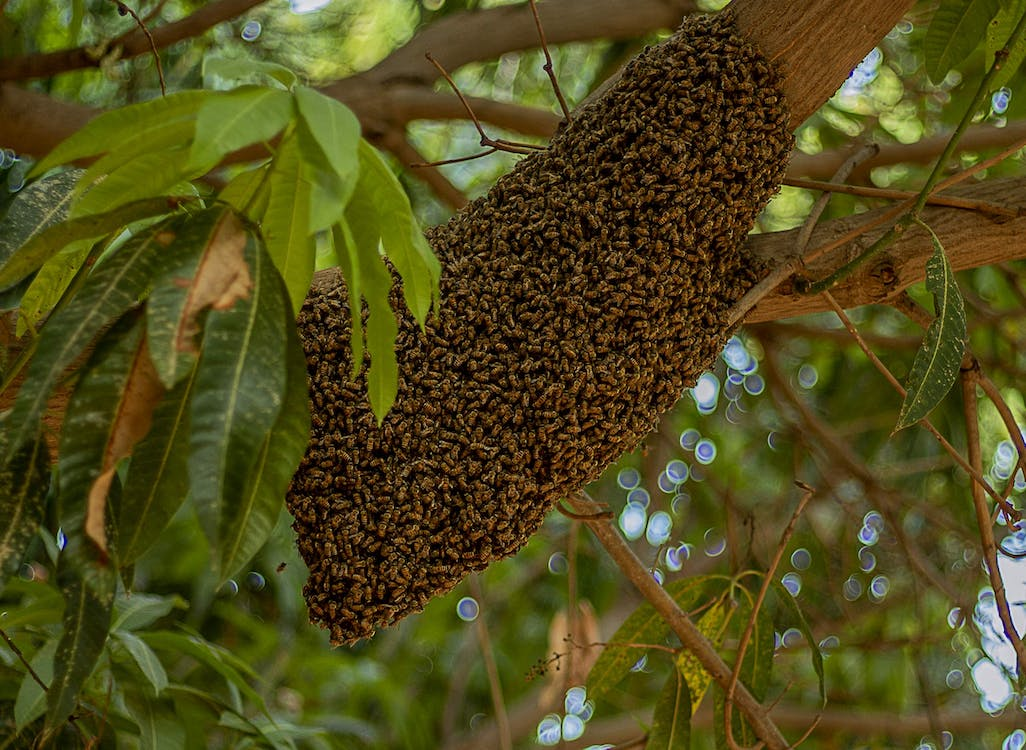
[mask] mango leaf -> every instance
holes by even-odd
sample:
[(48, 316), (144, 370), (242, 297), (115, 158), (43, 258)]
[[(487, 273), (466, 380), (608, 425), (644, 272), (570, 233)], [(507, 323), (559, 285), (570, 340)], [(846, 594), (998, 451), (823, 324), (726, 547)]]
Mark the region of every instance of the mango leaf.
[(122, 565), (130, 565), (154, 543), (186, 499), (188, 492), (189, 415), (195, 380), (195, 369), (163, 398), (154, 411), (151, 430), (136, 447), (128, 468), (118, 520), (119, 558)]
[[(14, 716), (16, 729), (20, 731), (26, 726), (44, 715), (46, 708), (46, 691), (38, 683), (31, 674), (25, 674), (20, 685), (15, 701)], [(53, 677), (54, 671), (54, 659), (57, 647), (57, 639), (51, 639), (46, 642), (28, 662), (42, 681), (48, 686)], [(5, 620), (5, 628), (9, 627)]]
[(676, 668), (669, 676), (657, 700), (653, 715), (653, 720), (645, 750), (686, 750), (690, 749), (691, 717), (691, 708), (692, 702), (687, 682)]
[(16, 248), (0, 268), (0, 287), (7, 286), (16, 282), (36, 270), (59, 251), (78, 241), (94, 239), (105, 236), (136, 221), (168, 213), (173, 206), (166, 197), (131, 202), (111, 211), (82, 217), (50, 226), (34, 235), (25, 243)]
[(176, 658), (186, 654), (221, 676), (231, 688), (237, 690), (258, 709), (266, 713), (264, 701), (248, 682), (246, 678), (255, 679), (256, 675), (248, 666), (225, 649), (207, 641), (196, 635), (189, 635), (168, 631), (141, 632), (140, 637), (153, 648), (159, 651), (168, 651)]
[(161, 618), (166, 616), (174, 609), (188, 609), (187, 601), (176, 595), (154, 595), (135, 592), (129, 595), (119, 595), (115, 602), (112, 616), (111, 631), (132, 631), (148, 627)]
[(926, 417), (948, 392), (958, 376), (966, 344), (966, 320), (963, 300), (950, 265), (939, 240), (932, 230), (920, 222), (933, 239), (934, 251), (926, 266), (926, 288), (933, 294), (936, 310), (936, 314), (916, 355), (905, 385), (907, 391), (894, 432), (911, 425)]
[[(649, 602), (638, 607), (615, 632), (590, 670), (586, 687), (589, 697), (597, 699), (614, 687), (629, 673), (630, 669), (647, 650), (647, 645), (662, 645), (670, 633), (670, 627)], [(706, 576), (697, 576), (672, 582), (664, 588), (684, 612), (694, 607), (710, 579)]]
[(154, 695), (158, 697), (168, 685), (168, 678), (165, 670), (161, 662), (149, 645), (135, 634), (124, 630), (118, 631), (112, 631), (114, 638), (123, 646), (143, 675), (154, 689)]
[[(1004, 48), (1009, 43), (1012, 32), (1026, 10), (1026, 0), (1009, 0), (1001, 3), (1001, 8), (988, 25), (986, 37), (986, 55), (985, 62), (988, 67), (993, 65), (996, 53)], [(1009, 50), (1009, 55), (991, 82), (992, 89), (1000, 89), (1006, 85), (1020, 68), (1026, 57), (1026, 40), (1018, 40)]]
[(347, 250), (346, 243), (351, 248), (355, 242), (344, 220), (333, 229), (331, 236), (332, 248), (338, 260), (341, 273), (345, 282), (348, 296), (351, 325), (350, 330), (350, 339), (352, 366), (351, 377), (356, 378), (363, 364), (363, 342), (362, 291), (359, 260), (356, 254)]
[(184, 149), (151, 153), (145, 153), (119, 167), (99, 181), (87, 187), (82, 195), (75, 203), (71, 211), (71, 217), (76, 218), (110, 211), (128, 203), (170, 193), (181, 183), (201, 175), (200, 171), (186, 169), (184, 163), (186, 153)]
[(302, 156), (301, 170), (311, 189), (309, 229), (316, 231), (328, 228), (343, 218), (346, 205), (356, 184), (359, 168), (358, 152), (360, 141), (360, 124), (349, 109), (339, 102), (307, 87), (297, 87), (294, 94), (299, 116), (297, 131), (298, 146)]
[(286, 341), (286, 386), (282, 408), (252, 467), (244, 493), (236, 499), (230, 498), (226, 504), (221, 526), (219, 546), (221, 550), (220, 570), (223, 579), (233, 575), (255, 555), (271, 533), (280, 514), (288, 487), (308, 445), (310, 422), (306, 360), (287, 301), (287, 291), (280, 277), (277, 281), (279, 301)]
[(272, 62), (208, 56), (202, 62), (202, 74), (205, 88), (212, 89), (224, 87), (216, 85), (223, 81), (237, 85), (241, 83), (255, 83), (262, 79), (272, 81), (287, 90), (292, 89), (298, 81), (296, 74), (284, 66)]
[[(398, 389), (398, 367), (394, 351), (398, 328), (389, 295), (392, 284), (392, 277), (377, 249), (376, 228), (361, 237), (355, 230), (367, 228), (366, 217), (350, 232), (348, 223), (337, 224), (333, 229), (333, 236), (336, 247), (348, 254), (359, 268), (359, 274), (368, 308), (367, 327), (367, 347), (371, 359), (367, 375), (367, 387), (370, 404), (379, 424), (384, 418), (395, 399)], [(352, 325), (357, 325), (355, 317)]]
[(67, 545), (58, 564), (58, 582), (65, 600), (62, 632), (54, 659), (54, 676), (47, 693), (46, 731), (52, 732), (71, 715), (76, 705), (79, 692), (91, 674), (105, 645), (110, 621), (117, 577), (115, 568), (95, 559), (87, 541), (76, 536), (69, 535)]
[(310, 209), (310, 185), (302, 175), (300, 154), (296, 137), (290, 136), (281, 141), (269, 179), (270, 197), (267, 209), (261, 220), (262, 233), (267, 245), (267, 251), (286, 283), (294, 313), (298, 313), (306, 297), (314, 270), (316, 250), (309, 221)]
[(20, 337), (37, 326), (54, 308), (58, 304), (78, 275), (83, 272), (83, 267), (93, 250), (99, 256), (100, 248), (96, 246), (90, 246), (87, 242), (74, 242), (46, 261), (32, 279), (22, 297), (17, 320), (16, 335)]
[(218, 195), (218, 199), (234, 207), (236, 211), (255, 222), (263, 216), (269, 205), (270, 192), (266, 185), (271, 165), (266, 164), (257, 168), (245, 170), (236, 175), (221, 191)]
[(139, 739), (138, 743), (140, 750), (186, 750), (186, 733), (182, 721), (176, 714), (172, 704), (168, 701), (155, 699), (139, 691), (125, 690), (123, 694), (127, 711), (129, 715), (139, 728)]
[(15, 449), (38, 433), (41, 417), (54, 386), (65, 370), (99, 334), (135, 304), (146, 291), (160, 260), (161, 233), (167, 222), (162, 222), (141, 232), (105, 258), (86, 279), (78, 293), (62, 308), (53, 314), (41, 331), (36, 354), (28, 366), (25, 383), (21, 386), (12, 413), (4, 425), (8, 439), (2, 459), (8, 460)]
[(200, 329), (199, 315), (209, 308), (227, 309), (249, 294), (252, 282), (244, 255), (248, 234), (237, 214), (228, 206), (218, 206), (193, 213), (188, 219), (168, 228), (165, 236), (161, 268), (156, 276), (147, 306), (147, 328), (150, 350), (157, 373), (166, 387), (171, 388), (190, 373), (199, 351), (196, 339)]
[(98, 346), (87, 364), (69, 403), (61, 435), (58, 472), (62, 504), (85, 502), (84, 533), (106, 554), (108, 550), (106, 531), (106, 513), (108, 494), (118, 463), (130, 454), (135, 444), (148, 432), (154, 407), (164, 392), (151, 362), (144, 334), (144, 322), (140, 316), (132, 315), (112, 329)]
[[(676, 661), (677, 670), (681, 673), (688, 686), (692, 702), (691, 711), (692, 715), (697, 710), (711, 683), (711, 677), (694, 654), (684, 648), (678, 655)], [(726, 600), (721, 599), (705, 611), (696, 624), (699, 630), (711, 644), (718, 648), (722, 643), (732, 613)]]
[(288, 92), (275, 88), (247, 86), (228, 92), (212, 93), (200, 106), (196, 120), (195, 136), (187, 162), (190, 171), (201, 174), (216, 166), (225, 156), (245, 146), (255, 143), (269, 141), (283, 129), (293, 114), (292, 96)]
[(55, 148), (28, 173), (30, 177), (40, 174), (55, 166), (86, 157), (104, 154), (118, 148), (122, 141), (143, 137), (148, 131), (159, 128), (174, 120), (189, 120), (195, 117), (203, 102), (217, 95), (216, 92), (194, 90), (175, 93), (146, 102), (111, 110), (94, 118)]
[[(68, 215), (75, 184), (82, 170), (67, 170), (44, 178), (27, 186), (18, 193), (0, 223), (0, 264), (7, 265), (17, 249), (47, 229), (63, 221)], [(4, 274), (0, 272), (0, 287), (8, 286), (22, 277), (5, 280)]]
[(822, 653), (812, 633), (808, 623), (794, 599), (778, 580), (774, 580), (771, 585), (770, 590), (778, 604), (776, 612), (777, 625), (783, 631), (795, 627), (804, 637), (810, 648), (810, 657), (819, 681), (819, 691), (822, 705), (826, 706), (826, 698), (825, 679)]
[(375, 148), (362, 139), (359, 148), (360, 174), (356, 189), (347, 210), (347, 218), (359, 243), (361, 235), (377, 250), (377, 242), (369, 242), (371, 236), (377, 235), (389, 260), (393, 263), (403, 281), (404, 297), (409, 308), (418, 322), (423, 323), (430, 308), (437, 295), (441, 266), (413, 218), (408, 198), (398, 180)]
[(17, 573), (27, 548), (44, 517), (45, 503), (50, 481), (49, 457), (45, 441), (40, 438), (25, 445), (17, 451), (10, 462), (0, 466), (0, 518), (5, 519), (0, 526), (0, 593), (4, 590), (8, 578)]
[(29, 600), (23, 599), (18, 607), (7, 610), (6, 615), (3, 619), (3, 627), (12, 630), (21, 627), (39, 625), (51, 625), (59, 623), (63, 610), (64, 605), (59, 590), (52, 586), (35, 582), (24, 582), (19, 579), (14, 579), (9, 582), (6, 590), (13, 595), (18, 593), (19, 584), (24, 584), (31, 587), (33, 597)]
[[(754, 630), (745, 653), (740, 674), (740, 681), (760, 703), (765, 698), (771, 674), (774, 654), (774, 629), (772, 620), (765, 605), (758, 613)], [(736, 746), (748, 747), (756, 744), (759, 738), (740, 712), (735, 707), (731, 713), (732, 735)], [(718, 685), (713, 685), (714, 711), (714, 728), (716, 732), (718, 746), (728, 747), (725, 731), (725, 691)], [(738, 639), (746, 627), (751, 615), (751, 604), (743, 598), (739, 605), (737, 615), (734, 619)]]
[(212, 309), (207, 318), (192, 404), (189, 466), (190, 490), (203, 526), (215, 548), (215, 559), (220, 561), (222, 529), (234, 519), (234, 503), (244, 494), (247, 481), (268, 433), (276, 422), (286, 388), (284, 315), (275, 271), (262, 245), (250, 236), (244, 255), (254, 282), (250, 298), (237, 300), (230, 309)]
[(985, 38), (988, 26), (1001, 7), (1000, 0), (942, 0), (934, 14), (923, 42), (924, 59), (927, 73), (935, 83), (940, 83), (951, 69), (964, 62)]

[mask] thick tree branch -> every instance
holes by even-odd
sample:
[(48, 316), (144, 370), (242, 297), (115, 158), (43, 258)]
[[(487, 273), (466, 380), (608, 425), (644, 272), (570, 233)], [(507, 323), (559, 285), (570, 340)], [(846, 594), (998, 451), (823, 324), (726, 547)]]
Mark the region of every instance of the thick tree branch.
[[(1026, 257), (1026, 246), (1020, 241), (1026, 229), (1026, 217), (999, 219), (963, 209), (930, 207), (923, 212), (923, 219), (939, 236), (955, 270), (963, 270)], [(925, 278), (925, 263), (933, 251), (931, 240), (925, 232), (913, 228), (856, 274), (831, 291), (843, 308), (886, 301)], [(768, 321), (829, 310), (821, 295), (795, 295), (792, 284), (788, 282), (758, 304), (747, 318), (748, 322)], [(988, 181), (951, 191), (955, 195), (984, 200), (1012, 207), (1026, 206), (1026, 178)], [(799, 230), (751, 236), (747, 246), (756, 261), (773, 267), (793, 256)], [(886, 231), (885, 225), (818, 258), (807, 266), (807, 275), (813, 279), (821, 278), (861, 252)], [(818, 227), (812, 237), (810, 248), (814, 249), (842, 236), (889, 210), (885, 208), (828, 222)]]
[[(98, 67), (110, 55), (119, 60), (152, 53), (152, 47), (143, 30), (134, 25), (130, 30), (98, 47), (94, 45), (0, 60), (0, 82), (49, 77), (73, 70)], [(150, 29), (154, 45), (158, 49), (163, 49), (179, 41), (196, 37), (215, 25), (232, 19), (267, 0), (219, 0), (202, 7), (194, 13), (178, 21)]]

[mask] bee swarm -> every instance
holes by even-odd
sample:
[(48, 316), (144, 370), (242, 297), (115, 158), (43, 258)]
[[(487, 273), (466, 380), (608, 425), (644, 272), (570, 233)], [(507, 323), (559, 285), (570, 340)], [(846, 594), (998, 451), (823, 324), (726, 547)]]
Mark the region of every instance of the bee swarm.
[(737, 33), (728, 14), (689, 19), (677, 34), (633, 60), (616, 86), (559, 133), (546, 151), (524, 159), (487, 194), (427, 236), (443, 265), (440, 310), (423, 331), (404, 312), (397, 344), (400, 377), (397, 401), (379, 428), (369, 408), (362, 376), (352, 381), (347, 294), (343, 286), (311, 293), (299, 321), (310, 374), (313, 421), (311, 444), (290, 489), (288, 504), (310, 575), (304, 591), (312, 621), (329, 628), (333, 643), (352, 642), (423, 608), (430, 599), (451, 590), (466, 575), (518, 550), (538, 528), (553, 503), (596, 479), (608, 464), (636, 446), (720, 352), (728, 336), (723, 314), (758, 278), (741, 247), (760, 210), (779, 186), (792, 144), (786, 108), (772, 67)]

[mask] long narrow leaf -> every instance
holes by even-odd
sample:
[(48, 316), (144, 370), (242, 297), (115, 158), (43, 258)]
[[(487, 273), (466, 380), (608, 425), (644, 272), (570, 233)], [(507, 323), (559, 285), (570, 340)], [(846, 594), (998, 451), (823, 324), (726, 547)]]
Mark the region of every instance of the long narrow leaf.
[[(287, 302), (287, 291), (280, 279), (276, 279), (286, 341), (286, 389), (281, 412), (260, 450), (256, 463), (250, 473), (245, 491), (235, 503), (229, 502), (221, 522), (220, 540), (221, 558), (220, 570), (223, 578), (230, 576), (249, 561), (270, 535), (279, 516), (290, 481), (308, 445), (310, 422), (306, 361)], [(270, 294), (275, 284), (271, 284)]]
[[(1016, 25), (1026, 10), (1026, 0), (1007, 0), (1000, 3), (1001, 8), (987, 28), (985, 65), (990, 66), (994, 63), (997, 52), (1005, 48)], [(991, 87), (996, 90), (1004, 87), (1019, 70), (1026, 56), (1026, 40), (1022, 40), (1010, 47), (1008, 56), (991, 82)]]
[(926, 417), (946, 395), (956, 380), (965, 350), (967, 336), (964, 303), (952, 270), (939, 239), (927, 225), (921, 224), (929, 233), (934, 245), (934, 252), (926, 265), (926, 286), (934, 298), (936, 314), (916, 355), (905, 386), (907, 391), (899, 416), (895, 431), (905, 428)]
[(669, 676), (657, 700), (653, 715), (653, 720), (645, 750), (689, 750), (690, 744), (692, 699), (689, 691), (688, 684), (679, 671), (675, 669)]
[(28, 545), (34, 536), (44, 516), (44, 504), (50, 480), (49, 457), (45, 441), (41, 438), (27, 444), (17, 452), (9, 463), (0, 467), (0, 518), (4, 519), (0, 527), (0, 593), (4, 590), (7, 579), (18, 571)]
[(138, 747), (142, 750), (184, 750), (186, 746), (186, 733), (182, 721), (175, 713), (173, 706), (168, 701), (158, 700), (138, 691), (125, 690), (124, 694), (125, 702), (129, 715), (139, 728)]
[(202, 172), (187, 169), (185, 163), (185, 149), (142, 154), (136, 158), (120, 166), (97, 183), (88, 187), (72, 208), (71, 215), (76, 218), (109, 211), (128, 203), (167, 194), (178, 184), (199, 176)]
[(159, 696), (168, 685), (168, 677), (162, 663), (148, 644), (136, 635), (127, 631), (117, 631), (114, 635), (131, 657), (140, 671), (154, 689), (154, 696)]
[[(50, 227), (64, 220), (68, 214), (75, 184), (80, 174), (80, 170), (70, 170), (49, 176), (29, 185), (19, 192), (0, 222), (0, 262), (6, 266), (17, 249)], [(18, 278), (7, 280), (0, 273), (0, 288), (15, 282)]]
[(265, 251), (252, 238), (246, 247), (246, 257), (254, 282), (251, 297), (237, 301), (230, 309), (211, 311), (207, 318), (193, 399), (189, 464), (190, 490), (205, 530), (214, 544), (218, 544), (223, 518), (230, 514), (229, 505), (243, 495), (248, 477), (264, 443), (280, 412), (286, 385), (285, 362), (285, 336), (282, 327), (282, 309), (273, 269)]
[(275, 88), (247, 86), (228, 92), (217, 92), (212, 94), (203, 102), (197, 114), (195, 136), (188, 159), (189, 168), (199, 173), (203, 173), (216, 165), (223, 157), (236, 150), (251, 144), (270, 140), (284, 128), (292, 115), (293, 108), (292, 97), (288, 92)]
[(926, 71), (935, 83), (940, 83), (949, 71), (963, 62), (985, 38), (988, 25), (1001, 8), (1000, 0), (942, 0), (933, 17), (923, 42), (923, 47)]
[(779, 624), (782, 629), (795, 628), (802, 634), (809, 646), (812, 664), (819, 681), (819, 691), (822, 704), (826, 705), (826, 687), (822, 653), (807, 621), (794, 599), (779, 581), (773, 581), (770, 589), (779, 605), (778, 614)]
[(363, 347), (362, 286), (359, 259), (356, 254), (347, 249), (354, 247), (355, 243), (344, 219), (332, 229), (332, 245), (339, 262), (339, 267), (345, 282), (348, 298), (351, 323), (350, 327), (351, 377), (356, 378), (363, 364)]

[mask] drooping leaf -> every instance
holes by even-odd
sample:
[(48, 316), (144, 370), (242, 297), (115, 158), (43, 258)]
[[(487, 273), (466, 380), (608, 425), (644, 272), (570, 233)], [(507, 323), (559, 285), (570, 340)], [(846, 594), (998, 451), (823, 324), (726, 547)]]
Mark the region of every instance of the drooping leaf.
[(963, 300), (952, 270), (940, 241), (930, 228), (921, 224), (930, 234), (934, 244), (934, 252), (926, 265), (926, 288), (933, 294), (936, 310), (936, 314), (916, 355), (905, 385), (907, 391), (899, 416), (895, 431), (905, 428), (926, 417), (948, 392), (957, 378), (966, 346), (966, 320)]
[(146, 102), (108, 111), (94, 118), (55, 148), (30, 171), (29, 177), (40, 174), (55, 166), (86, 157), (104, 154), (117, 148), (122, 141), (139, 137), (147, 131), (161, 127), (176, 119), (189, 120), (194, 118), (202, 103), (212, 97), (216, 96), (216, 92), (193, 90), (175, 93)]
[(131, 316), (123, 325), (115, 326), (98, 346), (87, 364), (69, 403), (61, 435), (59, 458), (59, 475), (62, 503), (85, 502), (84, 532), (102, 551), (107, 552), (106, 515), (108, 492), (120, 461), (130, 455), (134, 446), (149, 430), (153, 410), (164, 391), (151, 362), (145, 336), (144, 323), (140, 316)]
[(49, 314), (64, 296), (78, 275), (83, 272), (83, 266), (95, 248), (94, 255), (99, 253), (99, 248), (89, 245), (87, 241), (72, 243), (45, 262), (30, 282), (22, 297), (18, 313), (16, 333), (19, 337), (32, 330)]
[(286, 67), (272, 62), (246, 59), (206, 56), (202, 64), (202, 73), (205, 89), (219, 88), (216, 84), (222, 81), (237, 85), (271, 80), (286, 90), (292, 89), (298, 79), (295, 73)]
[(31, 239), (18, 247), (0, 268), (0, 287), (12, 284), (36, 270), (59, 251), (78, 241), (100, 238), (139, 220), (168, 213), (173, 207), (166, 198), (151, 198), (125, 204), (111, 211), (82, 217), (51, 226), (33, 235)]
[(129, 566), (155, 542), (186, 499), (188, 492), (189, 417), (196, 374), (194, 370), (166, 394), (154, 411), (151, 430), (135, 448), (126, 477), (118, 523), (120, 563)]
[(283, 501), (292, 477), (308, 446), (310, 423), (308, 385), (305, 356), (287, 302), (287, 292), (281, 280), (277, 279), (280, 301), (277, 305), (283, 314), (282, 320), (286, 341), (286, 389), (281, 410), (257, 457), (244, 492), (236, 501), (229, 500), (222, 520), (219, 546), (221, 550), (221, 575), (225, 578), (231, 576), (250, 560), (267, 539), (274, 527), (283, 506)]
[(119, 166), (101, 180), (86, 188), (83, 194), (72, 207), (71, 216), (77, 218), (108, 212), (126, 204), (171, 193), (173, 188), (190, 179), (200, 176), (201, 171), (185, 169), (185, 149), (151, 153), (144, 153), (132, 160)]
[(208, 314), (192, 403), (189, 467), (190, 490), (205, 531), (215, 546), (215, 560), (221, 560), (221, 529), (235, 516), (232, 507), (245, 492), (246, 483), (266, 438), (280, 412), (286, 388), (284, 314), (275, 272), (262, 245), (250, 236), (245, 255), (254, 283), (249, 298), (237, 300), (230, 309), (214, 309)]
[[(772, 620), (765, 606), (759, 610), (753, 632), (744, 656), (739, 680), (759, 702), (764, 701), (771, 674), (774, 654), (774, 630)], [(757, 744), (758, 737), (741, 712), (734, 707), (731, 712), (732, 735), (736, 746), (747, 747)], [(714, 727), (716, 731), (718, 746), (728, 747), (725, 732), (725, 691), (718, 685), (712, 685), (714, 702)], [(742, 598), (734, 619), (735, 631), (738, 638), (747, 626), (751, 613), (751, 602)]]
[(227, 92), (212, 93), (201, 105), (197, 114), (195, 136), (187, 162), (189, 169), (201, 174), (215, 166), (227, 155), (245, 146), (270, 140), (284, 128), (292, 115), (293, 109), (292, 97), (289, 93), (277, 88), (246, 86)]
[(162, 253), (164, 257), (147, 304), (147, 334), (155, 368), (165, 386), (171, 388), (191, 371), (199, 351), (196, 337), (200, 328), (199, 316), (209, 308), (227, 309), (250, 293), (252, 282), (244, 255), (248, 234), (237, 214), (226, 205), (198, 211), (169, 229)]
[(310, 208), (310, 186), (302, 174), (300, 155), (296, 136), (284, 138), (279, 147), (269, 179), (270, 187), (270, 200), (261, 222), (262, 233), (267, 245), (267, 251), (285, 282), (289, 292), (292, 310), (298, 314), (308, 292), (315, 265), (316, 247), (309, 222)]
[(645, 750), (690, 750), (691, 719), (691, 708), (692, 702), (687, 682), (676, 668), (669, 676), (656, 702), (652, 724)]
[[(26, 673), (23, 678), (16, 697), (14, 708), (15, 727), (20, 731), (26, 726), (44, 715), (46, 708), (46, 692), (31, 674)], [(51, 639), (46, 642), (29, 661), (35, 673), (44, 683), (48, 687), (53, 677), (54, 671), (54, 659), (57, 648), (57, 639)], [(5, 622), (5, 628), (10, 626)]]
[(62, 555), (58, 568), (58, 582), (65, 600), (63, 628), (54, 659), (54, 675), (47, 694), (46, 730), (51, 733), (72, 714), (82, 687), (91, 674), (106, 642), (111, 615), (117, 576), (115, 568), (96, 559), (86, 540), (69, 535), (68, 545)]
[(127, 651), (140, 671), (154, 689), (154, 696), (159, 696), (168, 685), (168, 678), (163, 665), (149, 645), (135, 634), (125, 630), (116, 631), (112, 630), (113, 636)]
[(7, 579), (18, 571), (26, 550), (44, 517), (45, 501), (50, 481), (49, 458), (45, 441), (40, 438), (27, 444), (17, 451), (10, 462), (0, 466), (0, 517), (3, 521), (0, 525), (0, 593), (4, 590)]
[(362, 289), (359, 260), (356, 254), (347, 250), (347, 247), (353, 247), (354, 243), (347, 225), (344, 220), (332, 230), (332, 247), (339, 262), (339, 267), (346, 285), (347, 290), (351, 323), (350, 330), (350, 343), (352, 364), (351, 377), (356, 378), (363, 364), (363, 344)]
[(187, 609), (187, 601), (176, 595), (155, 595), (135, 592), (129, 595), (119, 595), (114, 604), (111, 626), (111, 631), (132, 631), (148, 627), (175, 609)]
[(769, 589), (778, 605), (777, 612), (778, 626), (783, 630), (794, 627), (802, 634), (809, 646), (812, 664), (819, 681), (819, 692), (822, 705), (826, 705), (826, 695), (825, 678), (822, 653), (807, 621), (794, 598), (788, 592), (779, 581), (774, 580)]
[[(1026, 0), (1007, 0), (999, 4), (1001, 8), (988, 25), (986, 36), (986, 56), (985, 65), (992, 66), (997, 52), (1009, 45), (1011, 34), (1026, 10)], [(1026, 40), (1020, 40), (1009, 48), (1009, 55), (991, 82), (991, 89), (1001, 89), (1007, 84), (1020, 68), (1026, 57)]]
[(4, 459), (8, 459), (15, 449), (38, 433), (40, 426), (39, 421), (54, 386), (65, 370), (101, 332), (124, 314), (145, 292), (159, 263), (163, 229), (167, 222), (162, 222), (141, 232), (109, 255), (86, 279), (78, 293), (48, 320), (41, 330), (36, 354), (28, 366), (25, 382), (19, 390), (13, 411), (3, 427), (7, 437)]
[(939, 84), (951, 69), (962, 63), (980, 44), (986, 37), (988, 25), (1001, 8), (1000, 0), (942, 0), (934, 14), (923, 42), (923, 48), (926, 70), (932, 80)]
[(50, 625), (59, 623), (63, 608), (63, 601), (58, 590), (54, 587), (36, 582), (25, 582), (20, 579), (16, 578), (8, 581), (7, 592), (13, 596), (24, 592), (19, 590), (20, 585), (29, 586), (33, 589), (31, 601), (27, 602), (23, 599), (21, 604), (16, 608), (9, 609), (3, 619), (3, 627), (13, 630), (17, 628), (27, 626)]
[[(362, 234), (369, 238), (372, 233), (378, 233), (385, 254), (393, 264), (403, 281), (404, 300), (417, 321), (423, 323), (437, 294), (437, 286), (441, 271), (440, 264), (417, 225), (412, 213), (408, 199), (399, 182), (375, 148), (361, 139), (359, 150), (360, 164), (360, 177), (347, 211), (347, 218), (358, 243)], [(367, 223), (373, 223), (374, 231), (368, 228)]]
[(234, 207), (237, 212), (256, 222), (262, 217), (268, 207), (270, 194), (269, 188), (266, 184), (271, 167), (268, 163), (258, 168), (245, 170), (234, 177), (221, 191), (218, 195), (218, 199)]
[(367, 375), (368, 397), (373, 411), (379, 423), (383, 420), (395, 399), (398, 389), (398, 367), (394, 351), (398, 327), (390, 301), (389, 293), (392, 285), (392, 276), (378, 252), (376, 230), (360, 235), (356, 230), (366, 228), (366, 218), (350, 234), (347, 214), (347, 222), (334, 226), (333, 231), (335, 246), (342, 252), (348, 252), (358, 266), (361, 288), (368, 307), (367, 327), (367, 348), (371, 359)]
[(140, 750), (186, 750), (186, 732), (181, 719), (176, 715), (173, 705), (168, 701), (156, 699), (139, 691), (126, 690), (124, 693), (125, 703), (128, 713), (139, 729), (139, 738), (138, 742)]
[[(691, 711), (692, 715), (697, 710), (711, 683), (711, 677), (694, 654), (683, 648), (676, 660), (676, 666), (687, 684), (692, 703)], [(731, 614), (728, 602), (720, 600), (707, 609), (696, 624), (699, 630), (713, 646), (719, 647), (722, 643)]]
[(17, 249), (47, 229), (64, 220), (68, 215), (73, 192), (80, 170), (70, 170), (50, 176), (28, 185), (17, 194), (7, 212), (0, 221), (0, 265), (0, 289), (20, 280), (21, 276), (10, 279), (3, 273)]
[[(616, 631), (590, 670), (587, 680), (587, 694), (594, 699), (598, 699), (614, 687), (629, 673), (630, 669), (647, 651), (646, 645), (662, 645), (670, 632), (669, 626), (648, 602), (638, 607)], [(694, 607), (709, 580), (705, 575), (672, 582), (665, 587), (667, 592), (684, 612)]]
[(358, 152), (360, 140), (360, 124), (349, 109), (339, 102), (307, 87), (297, 87), (294, 92), (299, 118), (297, 126), (297, 138), (301, 161), (301, 171), (311, 190), (309, 226), (312, 231), (327, 229), (342, 219), (348, 202), (356, 184), (359, 170)]

